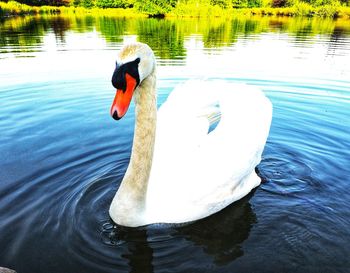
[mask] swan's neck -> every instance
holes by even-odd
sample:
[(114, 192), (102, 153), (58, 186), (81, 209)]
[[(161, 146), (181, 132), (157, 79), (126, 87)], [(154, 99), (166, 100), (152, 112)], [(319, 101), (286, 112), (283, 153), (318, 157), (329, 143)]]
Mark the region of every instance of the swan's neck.
[(144, 219), (143, 220), (145, 206), (146, 192), (152, 164), (156, 127), (157, 112), (156, 93), (156, 82), (155, 71), (145, 79), (135, 92), (134, 96), (135, 104), (135, 127), (132, 151), (129, 166), (118, 190), (112, 202), (110, 209), (110, 214), (113, 220), (120, 225), (133, 226), (143, 225)]

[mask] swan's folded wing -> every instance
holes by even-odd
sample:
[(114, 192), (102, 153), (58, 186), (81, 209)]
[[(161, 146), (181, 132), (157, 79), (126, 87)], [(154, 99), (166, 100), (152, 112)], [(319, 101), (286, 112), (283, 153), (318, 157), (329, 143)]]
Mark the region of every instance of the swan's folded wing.
[[(148, 197), (151, 205), (168, 204), (175, 203), (180, 208), (182, 203), (185, 207), (189, 204), (212, 204), (213, 209), (218, 206), (225, 206), (226, 202), (231, 202), (242, 197), (260, 183), (254, 171), (255, 166), (260, 162), (262, 153), (270, 127), (272, 110), (271, 104), (260, 90), (246, 85), (235, 85), (222, 82), (201, 82), (197, 85), (192, 82), (174, 91), (159, 110), (154, 158), (149, 185)], [(215, 120), (219, 116), (220, 120), (217, 126), (213, 131), (209, 132), (210, 120)], [(214, 86), (219, 88), (213, 92)], [(165, 208), (164, 213), (170, 211)], [(193, 89), (196, 85), (197, 89)]]

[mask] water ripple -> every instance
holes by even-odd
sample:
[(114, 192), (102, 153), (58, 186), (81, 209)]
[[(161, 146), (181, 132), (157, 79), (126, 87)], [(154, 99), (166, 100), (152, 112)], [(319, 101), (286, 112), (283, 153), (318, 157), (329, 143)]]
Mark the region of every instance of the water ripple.
[[(1, 31), (9, 40), (0, 45), (1, 58), (0, 106), (0, 265), (14, 268), (19, 272), (71, 273), (82, 272), (252, 272), (304, 272), (327, 271), (347, 272), (350, 265), (347, 256), (349, 252), (350, 198), (348, 192), (348, 169), (350, 156), (349, 121), (350, 90), (348, 57), (350, 52), (349, 29), (345, 23), (342, 29), (336, 21), (314, 21), (308, 18), (272, 18), (205, 22), (201, 24), (200, 20), (177, 21), (136, 19), (131, 21), (106, 17), (64, 17), (54, 16), (49, 18), (33, 17), (14, 18), (0, 23)], [(236, 83), (244, 83), (260, 87), (273, 103), (274, 109), (271, 129), (261, 162), (256, 169), (263, 183), (249, 195), (218, 213), (200, 221), (178, 225), (160, 224), (137, 228), (118, 227), (109, 219), (108, 208), (129, 163), (134, 121), (134, 104), (124, 119), (116, 123), (109, 116), (109, 108), (115, 92), (110, 84), (110, 77), (115, 65), (115, 51), (121, 47), (123, 39), (149, 42), (156, 52), (158, 64), (158, 105), (162, 104), (176, 85), (191, 78), (202, 79), (221, 79)]]

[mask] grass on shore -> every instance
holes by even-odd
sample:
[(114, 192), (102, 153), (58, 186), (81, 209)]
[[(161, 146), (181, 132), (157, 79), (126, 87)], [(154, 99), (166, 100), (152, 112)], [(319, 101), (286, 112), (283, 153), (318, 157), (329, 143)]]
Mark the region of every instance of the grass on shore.
[(62, 6), (58, 7), (52, 6), (31, 6), (24, 4), (19, 3), (15, 1), (3, 2), (0, 1), (0, 16), (26, 15), (47, 14), (88, 14), (105, 15), (125, 17), (142, 17), (147, 16), (138, 12), (134, 9), (112, 8), (103, 9), (97, 8), (90, 8), (90, 9), (82, 7), (68, 7)]
[(246, 9), (242, 11), (245, 15), (276, 16), (302, 16), (311, 17), (332, 18), (339, 18), (350, 19), (350, 7), (346, 7), (330, 5), (326, 5), (317, 7), (313, 7), (305, 3), (300, 3), (294, 6), (283, 8), (258, 8)]
[[(312, 17), (335, 18), (339, 18), (350, 19), (350, 7), (339, 6), (335, 5), (326, 5), (318, 7), (314, 7), (304, 2), (299, 2), (292, 7), (278, 8), (265, 7), (255, 8), (229, 9), (223, 9), (218, 6), (193, 4), (189, 3), (187, 4), (180, 2), (170, 13), (166, 14), (166, 17), (190, 17), (194, 18), (203, 17), (229, 17), (241, 15), (248, 16), (252, 16), (256, 15), (261, 16), (303, 16)], [(132, 8), (127, 9), (117, 8), (110, 8), (106, 9), (94, 8), (89, 9), (81, 7), (66, 7), (42, 6), (40, 7), (21, 4), (15, 1), (3, 2), (0, 1), (0, 16), (24, 15), (29, 14), (88, 14), (105, 15), (125, 17), (137, 17), (148, 16), (143, 14)]]
[(350, 19), (350, 7), (346, 7), (334, 5), (327, 5), (315, 7), (303, 2), (299, 2), (291, 7), (276, 8), (268, 7), (247, 8), (233, 9), (223, 9), (217, 6), (189, 4), (178, 4), (174, 10), (167, 14), (168, 17), (226, 17), (243, 15), (244, 16), (286, 16), (291, 17), (304, 16), (311, 17), (334, 18), (339, 18)]

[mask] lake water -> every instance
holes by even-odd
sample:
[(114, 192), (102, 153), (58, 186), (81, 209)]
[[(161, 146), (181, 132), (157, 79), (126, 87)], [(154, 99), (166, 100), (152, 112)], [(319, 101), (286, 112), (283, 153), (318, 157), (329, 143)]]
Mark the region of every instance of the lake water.
[[(350, 21), (282, 18), (259, 18), (223, 20), (192, 19), (182, 20), (126, 19), (109, 17), (50, 16), (9, 18), (0, 23), (0, 266), (12, 267), (20, 273), (175, 272), (350, 272), (350, 171)], [(259, 86), (274, 104), (273, 121), (261, 164), (256, 169), (264, 182), (246, 198), (203, 220), (180, 226), (153, 225), (140, 228), (114, 228), (108, 216), (108, 208), (127, 167), (132, 143), (134, 114), (131, 110), (122, 121), (116, 122), (108, 114), (115, 91), (110, 82), (117, 50), (126, 42), (135, 40), (145, 42), (153, 48), (157, 57), (159, 104), (163, 102), (176, 85), (190, 78), (219, 79)]]

